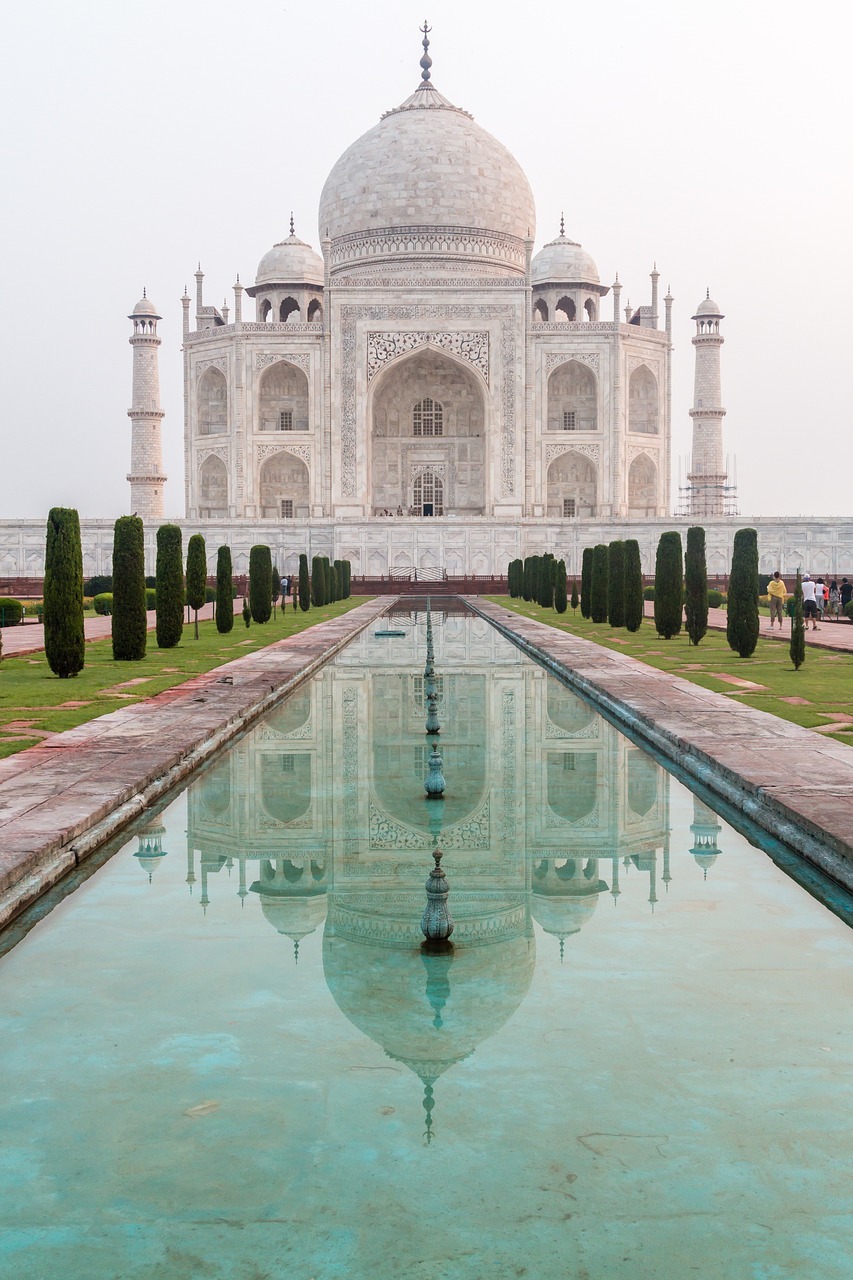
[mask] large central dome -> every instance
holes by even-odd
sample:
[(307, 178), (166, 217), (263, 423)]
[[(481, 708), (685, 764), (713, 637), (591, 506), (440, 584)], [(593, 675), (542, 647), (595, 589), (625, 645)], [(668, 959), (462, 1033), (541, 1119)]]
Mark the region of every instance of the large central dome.
[(499, 141), (475, 123), (468, 113), (454, 106), (435, 89), (426, 76), (416, 91), (347, 149), (332, 169), (320, 197), (319, 236), (331, 238), (333, 270), (351, 269), (372, 262), (417, 258), (463, 259), (523, 273), (525, 261), (523, 240), (535, 233), (535, 207), (529, 183), (517, 161)]

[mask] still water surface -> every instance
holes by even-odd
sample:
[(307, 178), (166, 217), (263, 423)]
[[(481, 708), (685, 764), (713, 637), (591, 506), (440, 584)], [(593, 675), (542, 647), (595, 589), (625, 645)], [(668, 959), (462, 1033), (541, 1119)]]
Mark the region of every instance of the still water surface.
[[(446, 799), (437, 809), (423, 799), (426, 747), (423, 700), (424, 615), (403, 616), (400, 640), (364, 635), (214, 764), (0, 960), (0, 1276), (75, 1279), (343, 1280), (600, 1277), (847, 1278), (853, 1271), (851, 1219), (851, 931), (657, 764), (478, 618), (435, 615)], [(419, 950), (424, 885), (438, 823), (456, 924), (453, 956), (424, 958)]]

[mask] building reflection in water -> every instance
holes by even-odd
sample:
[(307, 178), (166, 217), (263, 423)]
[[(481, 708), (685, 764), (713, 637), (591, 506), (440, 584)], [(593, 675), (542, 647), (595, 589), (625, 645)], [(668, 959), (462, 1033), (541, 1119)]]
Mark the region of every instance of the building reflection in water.
[[(621, 876), (641, 874), (653, 910), (659, 877), (669, 883), (669, 776), (660, 766), (478, 618), (433, 612), (442, 753), (449, 785), (443, 804), (441, 842), (452, 887), (455, 950), (451, 957), (420, 955), (424, 876), (431, 863), (430, 805), (422, 797), (429, 743), (423, 727), (424, 612), (394, 614), (407, 636), (393, 641), (364, 634), (304, 685), (189, 788), (188, 884), (201, 880), (201, 905), (206, 909), (225, 868), (238, 867), (237, 895), (257, 898), (266, 920), (298, 950), (300, 941), (323, 925), (324, 978), (337, 1005), (355, 1026), (418, 1076), (423, 1084), (427, 1139), (431, 1137), (435, 1081), (505, 1024), (527, 994), (535, 962), (534, 920), (564, 957), (607, 893), (617, 902)], [(717, 819), (697, 800), (694, 857), (716, 855)]]

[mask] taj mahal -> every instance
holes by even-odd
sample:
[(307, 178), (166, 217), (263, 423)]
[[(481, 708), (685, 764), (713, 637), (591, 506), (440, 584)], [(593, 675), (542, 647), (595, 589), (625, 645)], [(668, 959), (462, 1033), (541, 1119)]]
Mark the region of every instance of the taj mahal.
[[(661, 530), (700, 521), (706, 526), (709, 572), (726, 573), (735, 528), (749, 522), (758, 528), (762, 570), (853, 570), (853, 522), (739, 517), (724, 463), (720, 306), (707, 294), (679, 330), (695, 347), (692, 459), (687, 486), (674, 503), (671, 488), (673, 297), (661, 294), (656, 266), (650, 273), (646, 304), (622, 307), (620, 279), (604, 284), (592, 254), (560, 229), (536, 252), (536, 209), (529, 181), (515, 156), (433, 85), (427, 24), (415, 91), (358, 138), (335, 163), (319, 195), (318, 252), (294, 228), (262, 256), (252, 284), (233, 283), (233, 308), (206, 303), (201, 265), (195, 274), (195, 298), (183, 295), (184, 518), (174, 478), (167, 482), (162, 463), (163, 412), (159, 392), (159, 310), (145, 295), (132, 311), (133, 376), (129, 510), (144, 517), (151, 561), (157, 525), (167, 517), (204, 534), (212, 559), (218, 543), (230, 544), (237, 572), (246, 570), (250, 545), (267, 542), (282, 572), (294, 569), (300, 551), (351, 560), (354, 577), (503, 574), (516, 556), (552, 551), (577, 574), (583, 547), (615, 537), (637, 537), (648, 573)], [(0, 574), (40, 572), (44, 525), (39, 521), (0, 524)], [(113, 521), (85, 520), (82, 528), (86, 572), (110, 572)]]

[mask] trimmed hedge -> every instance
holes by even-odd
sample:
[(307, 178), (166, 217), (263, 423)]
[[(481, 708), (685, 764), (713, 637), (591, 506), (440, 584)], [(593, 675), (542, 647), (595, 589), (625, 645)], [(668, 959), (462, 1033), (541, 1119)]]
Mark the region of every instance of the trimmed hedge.
[(709, 607), (717, 608), (722, 605), (726, 598), (723, 592), (717, 589), (709, 588), (707, 592), (707, 602)]
[(637, 632), (641, 627), (644, 616), (644, 600), (641, 558), (639, 544), (636, 539), (630, 539), (625, 542), (624, 590), (625, 604), (625, 625), (629, 632)]
[(264, 624), (269, 621), (272, 614), (272, 563), (270, 546), (263, 544), (256, 544), (250, 548), (249, 567), (249, 605), (252, 619), (255, 623)]
[(21, 601), (10, 597), (0, 597), (0, 626), (11, 626), (20, 624), (24, 611), (24, 606)]
[(145, 583), (144, 544), (144, 529), (142, 519), (136, 516), (126, 516), (117, 518), (114, 529), (113, 566), (114, 588), (111, 597), (113, 658), (117, 661), (139, 661), (145, 657), (147, 642), (147, 601)]
[(75, 677), (85, 664), (85, 640), (83, 620), (83, 582), (81, 536), (78, 512), (74, 509), (52, 508), (47, 520), (44, 589), (44, 637), (47, 662), (54, 674), (61, 678)]
[(727, 639), (730, 647), (742, 658), (753, 656), (759, 634), (758, 597), (759, 593), (757, 531), (751, 528), (737, 530), (734, 539), (731, 574), (729, 583), (727, 618)]
[(157, 535), (156, 580), (156, 640), (158, 648), (165, 649), (175, 647), (182, 637), (184, 592), (182, 553), (182, 535), (179, 526), (167, 524), (158, 528)]
[(681, 539), (677, 530), (661, 534), (657, 550), (655, 571), (654, 620), (657, 633), (665, 640), (679, 634), (682, 626), (683, 592), (683, 560)]
[(113, 612), (114, 602), (114, 596), (112, 592), (103, 592), (93, 597), (92, 604), (95, 613), (100, 616), (111, 616)]

